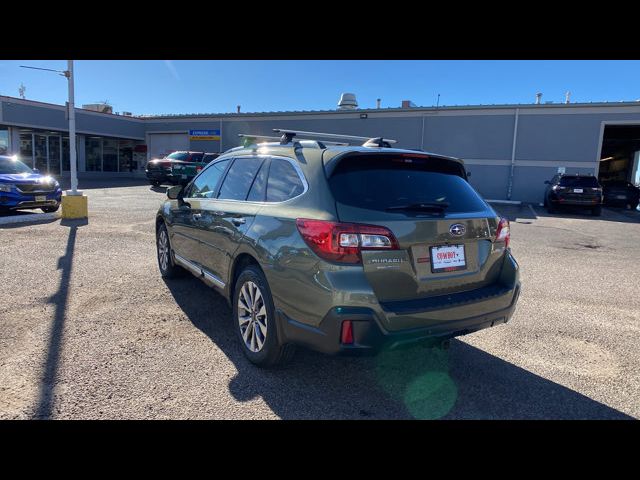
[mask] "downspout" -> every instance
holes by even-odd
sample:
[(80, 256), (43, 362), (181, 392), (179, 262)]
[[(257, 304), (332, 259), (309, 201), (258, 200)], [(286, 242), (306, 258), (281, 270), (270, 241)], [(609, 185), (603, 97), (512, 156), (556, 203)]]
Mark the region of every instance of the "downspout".
[(511, 163), (510, 170), (509, 181), (508, 186), (507, 199), (511, 201), (512, 195), (513, 183), (515, 163), (515, 156), (517, 141), (518, 122), (519, 114), (519, 108), (516, 108), (515, 114), (514, 129), (512, 145)]

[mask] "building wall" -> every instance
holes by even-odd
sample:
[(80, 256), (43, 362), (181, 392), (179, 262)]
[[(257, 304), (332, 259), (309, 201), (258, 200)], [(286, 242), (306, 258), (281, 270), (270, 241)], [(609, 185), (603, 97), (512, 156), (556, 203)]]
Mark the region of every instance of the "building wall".
[[(545, 180), (550, 179), (562, 166), (570, 173), (597, 173), (604, 123), (640, 123), (640, 104), (629, 102), (623, 105), (603, 104), (540, 105), (431, 108), (427, 109), (334, 111), (320, 112), (279, 112), (259, 114), (235, 114), (206, 117), (191, 116), (141, 119), (101, 114), (77, 110), (78, 132), (125, 138), (145, 139), (148, 143), (150, 134), (163, 132), (188, 134), (189, 129), (221, 130), (221, 141), (189, 140), (189, 147), (194, 150), (219, 152), (240, 145), (239, 133), (275, 136), (272, 128), (284, 128), (365, 136), (382, 136), (396, 139), (399, 148), (418, 149), (462, 158), (472, 174), (470, 182), (486, 199), (507, 199), (513, 162), (511, 199), (537, 203), (542, 201)], [(67, 130), (64, 107), (3, 97), (0, 102), (0, 124), (62, 130)], [(517, 134), (514, 139), (516, 112), (518, 112)], [(359, 118), (365, 112), (368, 118)]]
[[(65, 106), (26, 101), (5, 97), (0, 100), (0, 122), (8, 125), (67, 132), (69, 123), (66, 114)], [(146, 127), (144, 121), (134, 118), (84, 111), (76, 107), (76, 129), (78, 133), (82, 133), (134, 139), (144, 139)]]

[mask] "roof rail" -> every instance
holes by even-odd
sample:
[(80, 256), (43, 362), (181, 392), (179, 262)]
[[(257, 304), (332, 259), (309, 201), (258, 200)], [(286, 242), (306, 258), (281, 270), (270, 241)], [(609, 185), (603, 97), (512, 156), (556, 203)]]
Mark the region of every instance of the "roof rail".
[(368, 137), (348, 135), (327, 133), (313, 132), (295, 130), (285, 129), (273, 129), (274, 132), (283, 134), (281, 140), (282, 144), (290, 143), (297, 134), (313, 137), (330, 138), (334, 138), (347, 140), (364, 141), (362, 146), (373, 147), (373, 146), (390, 148), (392, 143), (393, 144), (397, 143), (397, 141), (392, 139), (388, 139), (381, 137)]
[(238, 134), (238, 137), (242, 138), (253, 139), (261, 139), (279, 141), (282, 146), (289, 143), (297, 143), (304, 141), (315, 142), (319, 148), (327, 148), (323, 145), (348, 146), (348, 143), (342, 142), (336, 142), (326, 141), (320, 142), (316, 140), (309, 140), (301, 138), (298, 139), (294, 142), (292, 139), (295, 134), (285, 138), (285, 136), (281, 137), (260, 135), (250, 134)]

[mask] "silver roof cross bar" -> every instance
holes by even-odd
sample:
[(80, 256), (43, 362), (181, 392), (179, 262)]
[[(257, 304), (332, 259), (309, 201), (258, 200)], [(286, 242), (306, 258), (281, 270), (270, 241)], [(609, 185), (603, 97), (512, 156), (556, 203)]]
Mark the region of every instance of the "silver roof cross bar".
[(373, 145), (383, 146), (379, 144), (394, 144), (398, 142), (396, 140), (379, 137), (369, 137), (349, 135), (303, 131), (287, 129), (273, 129), (274, 132), (283, 134), (281, 141), (289, 140), (286, 143), (290, 142), (295, 135), (300, 135), (323, 138), (333, 138), (356, 141), (364, 141), (366, 146), (375, 146)]

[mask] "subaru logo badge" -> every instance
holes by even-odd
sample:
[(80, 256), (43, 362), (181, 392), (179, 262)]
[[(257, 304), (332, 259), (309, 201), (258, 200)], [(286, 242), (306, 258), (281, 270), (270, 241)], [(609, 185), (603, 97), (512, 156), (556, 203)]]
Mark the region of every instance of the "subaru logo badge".
[(460, 236), (464, 235), (466, 231), (466, 227), (464, 225), (460, 224), (455, 224), (451, 226), (449, 230), (452, 236)]

